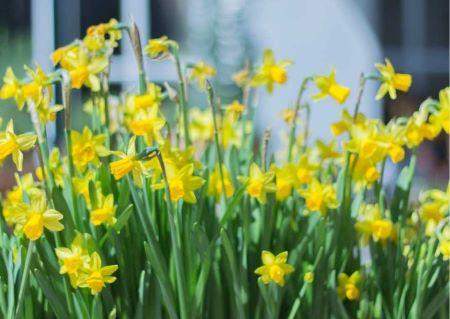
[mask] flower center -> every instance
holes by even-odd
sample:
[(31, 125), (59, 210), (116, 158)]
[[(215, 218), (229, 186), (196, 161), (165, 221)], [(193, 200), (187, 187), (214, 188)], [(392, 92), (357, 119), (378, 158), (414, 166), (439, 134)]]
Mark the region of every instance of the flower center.
[(248, 187), (248, 192), (251, 196), (256, 197), (260, 196), (263, 190), (263, 185), (262, 181), (258, 180), (251, 181)]
[(87, 283), (90, 288), (95, 292), (97, 293), (100, 292), (105, 285), (104, 283), (102, 274), (98, 271), (93, 271), (95, 272), (92, 272), (87, 280)]
[(24, 232), (27, 238), (31, 240), (37, 240), (42, 235), (44, 226), (44, 222), (42, 214), (38, 213), (32, 213), (29, 217), (24, 227)]
[(184, 198), (183, 197), (185, 193), (184, 189), (184, 185), (182, 181), (178, 179), (174, 179), (176, 180), (171, 181), (169, 185), (170, 191), (171, 200), (174, 201), (176, 201), (182, 198)]

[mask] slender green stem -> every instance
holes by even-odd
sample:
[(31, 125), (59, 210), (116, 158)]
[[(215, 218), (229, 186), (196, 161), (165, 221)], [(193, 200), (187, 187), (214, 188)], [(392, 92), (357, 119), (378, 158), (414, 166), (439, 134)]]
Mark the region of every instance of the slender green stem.
[(305, 90), (306, 90), (307, 83), (313, 79), (310, 77), (306, 77), (302, 82), (298, 94), (294, 108), (294, 116), (292, 121), (291, 126), (289, 137), (288, 159), (288, 161), (292, 161), (292, 151), (295, 139), (296, 129), (296, 125), (298, 114), (301, 108), (301, 99)]
[(182, 319), (186, 319), (189, 318), (188, 302), (187, 297), (186, 282), (183, 261), (181, 247), (178, 234), (180, 233), (180, 229), (177, 229), (176, 224), (174, 219), (175, 213), (171, 199), (170, 193), (170, 189), (168, 179), (166, 173), (165, 165), (163, 160), (162, 155), (159, 150), (155, 153), (157, 158), (161, 169), (162, 175), (164, 181), (166, 197), (166, 201), (168, 208), (168, 217), (170, 230), (170, 234), (174, 256), (178, 289), (178, 294), (180, 306), (180, 314)]
[(183, 125), (185, 140), (185, 146), (186, 148), (191, 144), (189, 129), (189, 117), (187, 105), (186, 86), (186, 82), (181, 66), (179, 55), (179, 46), (175, 44), (172, 46), (173, 50), (173, 55), (175, 62), (176, 68), (179, 84), (179, 103), (181, 111), (183, 118)]
[(21, 280), (19, 291), (18, 301), (16, 310), (15, 315), (16, 318), (20, 318), (24, 300), (26, 287), (27, 287), (29, 274), (30, 270), (30, 265), (32, 254), (34, 249), (35, 243), (34, 241), (30, 240), (28, 245), (26, 257)]
[(220, 144), (219, 134), (216, 115), (216, 110), (214, 96), (214, 91), (211, 84), (207, 79), (208, 102), (211, 109), (212, 113), (214, 132), (214, 137), (216, 148), (217, 158), (219, 166), (219, 172), (221, 180), (222, 188), (222, 193), (224, 200), (226, 197), (226, 192), (224, 175), (223, 170), (223, 159), (222, 152)]

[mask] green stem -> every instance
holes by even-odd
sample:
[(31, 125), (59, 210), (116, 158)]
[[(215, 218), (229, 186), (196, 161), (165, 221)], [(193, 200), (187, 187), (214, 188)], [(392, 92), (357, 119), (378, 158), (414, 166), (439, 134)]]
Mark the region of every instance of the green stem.
[(189, 117), (187, 105), (186, 88), (186, 83), (185, 78), (182, 71), (181, 64), (179, 56), (179, 48), (176, 44), (172, 46), (173, 50), (173, 56), (175, 60), (176, 69), (179, 83), (179, 103), (181, 110), (183, 118), (183, 124), (185, 140), (185, 149), (191, 144), (189, 129), (188, 124), (189, 126)]
[(356, 119), (357, 115), (358, 114), (361, 102), (365, 87), (365, 84), (367, 79), (364, 75), (364, 73), (362, 73), (360, 74), (359, 87), (357, 99), (355, 106), (354, 115), (353, 113), (353, 118)]
[(26, 286), (27, 286), (30, 269), (30, 264), (32, 255), (34, 248), (34, 241), (30, 240), (28, 246), (25, 263), (24, 266), (20, 286), (18, 300), (15, 316), (16, 318), (20, 318), (24, 299), (25, 295)]
[(176, 235), (180, 233), (180, 229), (177, 229), (174, 218), (175, 217), (175, 213), (172, 202), (170, 193), (170, 189), (164, 162), (161, 154), (159, 150), (156, 153), (156, 154), (161, 170), (165, 186), (166, 200), (168, 208), (168, 217), (170, 230), (170, 234), (174, 256), (175, 265), (178, 290), (178, 294), (180, 306), (180, 311), (181, 319), (185, 319), (189, 318), (189, 314), (188, 305), (185, 275), (180, 241), (179, 240), (179, 236)]
[(296, 101), (294, 111), (294, 117), (291, 126), (289, 137), (288, 162), (289, 160), (289, 163), (292, 159), (292, 149), (294, 144), (296, 131), (296, 123), (299, 111), (300, 111), (301, 107), (301, 99), (304, 92), (306, 88), (307, 84), (313, 78), (309, 77), (306, 77), (302, 82), (302, 83), (300, 87)]
[(207, 80), (208, 102), (211, 109), (212, 113), (214, 132), (214, 137), (217, 155), (217, 158), (219, 166), (219, 171), (221, 180), (222, 188), (222, 194), (224, 199), (226, 198), (226, 194), (225, 193), (226, 189), (225, 186), (225, 182), (223, 170), (223, 159), (220, 144), (218, 128), (216, 115), (216, 111), (214, 97), (214, 91), (212, 86), (210, 82)]

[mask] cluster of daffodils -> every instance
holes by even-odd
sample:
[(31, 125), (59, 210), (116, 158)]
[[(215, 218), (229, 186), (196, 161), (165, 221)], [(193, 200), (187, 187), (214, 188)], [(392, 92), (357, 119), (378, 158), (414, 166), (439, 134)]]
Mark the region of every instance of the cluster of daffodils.
[[(72, 318), (130, 317), (181, 318), (259, 318), (267, 314), (269, 318), (340, 317), (428, 318), (447, 315), (448, 269), (445, 264), (450, 258), (449, 189), (422, 190), (418, 199), (409, 197), (421, 144), (450, 133), (450, 88), (443, 88), (436, 99), (427, 98), (410, 117), (395, 117), (388, 122), (368, 117), (359, 111), (367, 81), (379, 82), (378, 94), (372, 99), (397, 98), (398, 92), (407, 92), (413, 82), (410, 74), (397, 73), (389, 59), (361, 76), (359, 92), (354, 106), (349, 106), (352, 90), (340, 82), (334, 67), (328, 75), (312, 74), (304, 79), (292, 107), (279, 112), (287, 127), (287, 145), (273, 156), (269, 153), (270, 131), (258, 138), (254, 129), (255, 112), (264, 112), (255, 97), (259, 89), (272, 94), (287, 82), (291, 60), (277, 60), (272, 50), (266, 49), (259, 64), (248, 64), (231, 78), (243, 94), (230, 100), (220, 94), (215, 67), (204, 61), (182, 64), (178, 42), (163, 36), (141, 45), (137, 26), (112, 21), (89, 27), (84, 37), (55, 50), (50, 57), (56, 69), (50, 72), (25, 66), (25, 78), (18, 78), (10, 67), (6, 71), (0, 91), (0, 98), (29, 112), (33, 127), (23, 133), (16, 133), (13, 120), (0, 121), (0, 164), (6, 176), (15, 165), (15, 185), (1, 197), (0, 292), (0, 317), (33, 316)], [(114, 97), (108, 89), (112, 54), (127, 34), (136, 57), (136, 89)], [(330, 140), (309, 141), (309, 114), (316, 111), (315, 102), (324, 99), (341, 107), (341, 116), (330, 127)], [(145, 59), (172, 61), (177, 80), (172, 83), (147, 82)], [(92, 122), (79, 130), (73, 127), (71, 91), (82, 89), (90, 93), (82, 107)], [(49, 140), (47, 130), (60, 112), (64, 114), (64, 136), (60, 141)], [(386, 188), (383, 182), (386, 165), (402, 165), (395, 187)], [(193, 106), (188, 91), (197, 90), (203, 98)]]

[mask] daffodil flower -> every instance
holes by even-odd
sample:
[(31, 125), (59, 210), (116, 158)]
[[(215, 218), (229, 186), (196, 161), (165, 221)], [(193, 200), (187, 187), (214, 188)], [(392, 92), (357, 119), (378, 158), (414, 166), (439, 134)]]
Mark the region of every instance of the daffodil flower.
[(203, 61), (200, 61), (193, 66), (192, 69), (191, 73), (190, 78), (193, 79), (197, 80), (198, 85), (201, 89), (205, 89), (206, 87), (206, 80), (215, 76), (216, 74), (216, 69), (211, 66)]
[(259, 167), (256, 163), (252, 163), (249, 170), (249, 177), (241, 176), (238, 177), (239, 181), (246, 184), (246, 191), (250, 197), (256, 198), (261, 204), (265, 204), (267, 201), (267, 193), (272, 192), (276, 192), (276, 185), (273, 181), (275, 176), (275, 172), (271, 171), (263, 173)]
[(23, 86), (19, 80), (15, 75), (11, 67), (8, 67), (3, 78), (4, 85), (0, 89), (0, 99), (7, 99), (14, 98), (16, 102), (18, 108), (20, 111), (23, 107), (26, 99), (23, 90)]
[(72, 287), (77, 288), (78, 278), (81, 270), (87, 268), (89, 264), (90, 258), (86, 249), (83, 245), (83, 240), (81, 234), (77, 234), (77, 235), (71, 244), (70, 248), (64, 247), (57, 247), (55, 250), (56, 255), (60, 264), (60, 274), (68, 274), (69, 276)]
[[(184, 201), (188, 203), (195, 204), (197, 201), (194, 191), (201, 187), (205, 181), (203, 178), (197, 176), (193, 176), (194, 170), (194, 164), (188, 164), (179, 169), (174, 165), (170, 163), (167, 163), (166, 168), (166, 172), (169, 186), (170, 194), (170, 200), (174, 202), (182, 199)], [(152, 185), (153, 189), (161, 189), (165, 187), (164, 181)]]
[(111, 265), (102, 267), (102, 262), (99, 253), (95, 252), (91, 254), (89, 264), (85, 269), (83, 269), (79, 276), (77, 286), (84, 288), (89, 288), (93, 296), (101, 292), (106, 285), (106, 283), (110, 284), (116, 281), (116, 277), (111, 275), (118, 269), (118, 265)]
[(444, 130), (448, 134), (450, 134), (450, 87), (446, 87), (448, 88), (442, 89), (439, 93), (439, 107), (438, 111), (430, 115), (430, 119), (429, 120), (430, 124), (436, 128), (436, 131)]
[(73, 159), (75, 167), (81, 172), (85, 170), (86, 166), (90, 163), (94, 165), (99, 165), (99, 157), (106, 156), (110, 153), (104, 145), (103, 145), (107, 136), (103, 134), (94, 135), (90, 129), (86, 125), (81, 134), (77, 131), (71, 131), (72, 149)]
[(281, 85), (286, 83), (288, 78), (287, 75), (286, 67), (292, 64), (292, 60), (280, 60), (277, 64), (272, 50), (266, 49), (263, 56), (263, 62), (250, 82), (250, 85), (256, 87), (265, 85), (269, 93), (273, 93), (274, 85), (277, 84)]
[(111, 172), (116, 180), (119, 180), (129, 173), (131, 172), (135, 183), (137, 186), (142, 187), (143, 183), (142, 180), (142, 176), (147, 174), (145, 166), (142, 162), (138, 157), (136, 153), (135, 142), (136, 137), (134, 135), (130, 140), (128, 146), (126, 154), (122, 152), (118, 151), (113, 151), (110, 153), (122, 158), (109, 164)]
[(23, 161), (23, 155), (22, 151), (26, 151), (32, 149), (36, 141), (37, 136), (31, 133), (26, 133), (18, 135), (14, 134), (13, 120), (10, 120), (4, 132), (0, 132), (0, 162), (2, 161), (10, 155), (12, 155), (13, 162), (14, 162), (18, 171), (22, 171)]
[(150, 39), (144, 49), (144, 53), (148, 55), (150, 58), (154, 59), (159, 58), (163, 58), (168, 55), (169, 51), (169, 46), (174, 42), (167, 37), (168, 36), (161, 36), (163, 37), (152, 39)]
[(115, 214), (116, 212), (116, 208), (114, 204), (114, 198), (112, 193), (106, 196), (100, 195), (99, 202), (100, 202), (97, 208), (93, 209), (90, 213), (90, 221), (94, 226), (98, 226), (102, 224), (106, 224), (110, 226), (114, 225), (116, 222)]
[(346, 273), (340, 273), (338, 276), (338, 284), (337, 291), (338, 297), (342, 300), (347, 299), (351, 301), (358, 300), (360, 296), (360, 292), (359, 285), (361, 281), (361, 276), (359, 272), (360, 271), (356, 271), (351, 274), (350, 278)]
[(284, 276), (289, 274), (294, 271), (294, 267), (287, 263), (288, 253), (287, 251), (281, 253), (275, 256), (274, 254), (268, 251), (262, 250), (261, 257), (263, 265), (255, 270), (255, 274), (260, 275), (260, 280), (265, 284), (273, 282), (280, 286), (284, 286), (285, 280)]
[(380, 74), (380, 80), (382, 83), (377, 93), (376, 98), (377, 100), (382, 99), (388, 92), (390, 97), (393, 101), (397, 97), (396, 90), (407, 92), (411, 86), (412, 78), (410, 74), (406, 74), (396, 73), (394, 67), (388, 59), (385, 59), (385, 64), (377, 64), (375, 65), (378, 70)]
[[(355, 228), (361, 236), (362, 243), (367, 246), (370, 236), (376, 242), (380, 241), (383, 243), (390, 239), (395, 239), (395, 230), (394, 225), (391, 220), (382, 217), (378, 204), (362, 204), (359, 210), (359, 220), (355, 224)], [(384, 214), (390, 214), (387, 210)]]
[(287, 163), (280, 167), (275, 166), (277, 165), (272, 165), (270, 169), (271, 171), (275, 172), (276, 178), (276, 199), (279, 201), (283, 201), (287, 199), (292, 193), (293, 188), (296, 184), (296, 168), (294, 164), (290, 163)]
[(159, 116), (157, 107), (154, 107), (149, 110), (145, 112), (140, 112), (134, 116), (134, 118), (129, 122), (128, 126), (130, 130), (134, 135), (139, 136), (144, 136), (147, 145), (152, 145), (156, 143), (160, 144), (163, 142), (163, 138), (161, 132), (166, 123), (165, 119)]
[(22, 232), (30, 240), (36, 240), (40, 238), (44, 232), (44, 228), (55, 232), (64, 230), (64, 226), (59, 221), (63, 219), (63, 215), (59, 212), (53, 209), (48, 209), (46, 202), (45, 196), (43, 193), (41, 197), (32, 198), (30, 204), (23, 204), (16, 207), (17, 211), (15, 213), (14, 222), (20, 228), (15, 228)]
[(323, 217), (327, 213), (329, 209), (334, 209), (340, 206), (337, 197), (336, 190), (333, 184), (327, 183), (321, 184), (317, 179), (313, 179), (311, 183), (308, 184), (306, 189), (300, 189), (299, 192), (301, 196), (305, 199), (306, 203), (306, 207), (308, 212), (320, 212)]
[(350, 93), (350, 89), (344, 86), (338, 84), (336, 80), (336, 70), (332, 67), (331, 73), (327, 76), (315, 76), (314, 81), (316, 85), (320, 92), (312, 96), (313, 101), (318, 101), (323, 99), (329, 96), (339, 103), (339, 104), (343, 104), (346, 100)]

